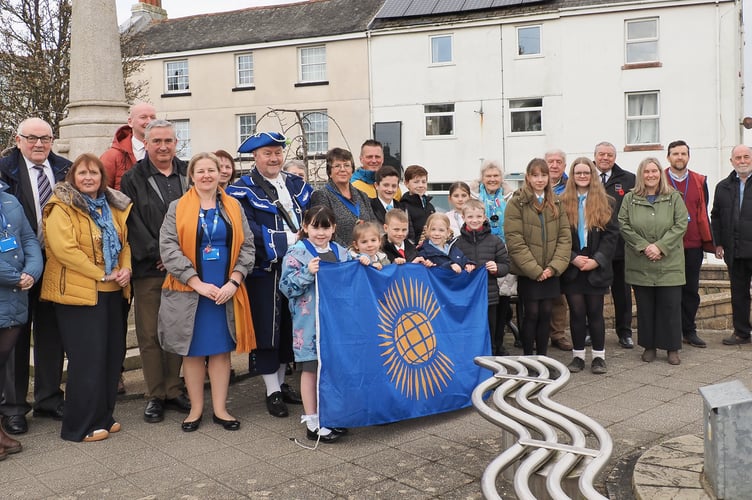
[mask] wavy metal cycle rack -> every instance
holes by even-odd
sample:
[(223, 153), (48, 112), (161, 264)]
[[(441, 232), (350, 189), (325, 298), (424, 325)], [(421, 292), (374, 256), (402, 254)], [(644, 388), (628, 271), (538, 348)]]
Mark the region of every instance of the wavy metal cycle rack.
[[(479, 384), (472, 393), (472, 405), (487, 420), (507, 431), (514, 442), (487, 466), (481, 480), (484, 497), (491, 499), (501, 499), (496, 487), (497, 477), (513, 466), (517, 467), (513, 477), (514, 489), (519, 499), (526, 500), (549, 497), (555, 500), (573, 498), (606, 499), (593, 485), (596, 476), (606, 465), (613, 450), (613, 442), (608, 432), (592, 418), (549, 399), (569, 382), (570, 372), (563, 363), (545, 356), (475, 357), (475, 364), (495, 372), (493, 376)], [(587, 436), (594, 437), (598, 444), (598, 449), (587, 446)], [(490, 391), (494, 391), (491, 400), (496, 408), (490, 406), (482, 397)], [(564, 443), (559, 439), (564, 436)]]

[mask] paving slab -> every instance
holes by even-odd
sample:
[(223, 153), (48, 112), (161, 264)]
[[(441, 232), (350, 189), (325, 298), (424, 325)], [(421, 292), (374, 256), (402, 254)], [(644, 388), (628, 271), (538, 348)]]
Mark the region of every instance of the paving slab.
[[(30, 432), (19, 437), (25, 450), (0, 462), (0, 495), (4, 498), (116, 498), (121, 499), (224, 498), (409, 498), (481, 498), (480, 478), (489, 462), (503, 451), (502, 431), (470, 408), (451, 413), (380, 426), (353, 429), (336, 444), (321, 444), (313, 451), (300, 421), (301, 406), (291, 406), (290, 418), (272, 418), (265, 410), (263, 383), (258, 377), (248, 377), (248, 356), (232, 356), (238, 379), (231, 387), (228, 408), (242, 423), (241, 430), (231, 433), (212, 423), (208, 391), (202, 426), (196, 433), (183, 433), (179, 426), (185, 415), (169, 410), (163, 423), (149, 424), (142, 420), (144, 383), (140, 370), (125, 372), (128, 394), (117, 401), (116, 414), (124, 429), (101, 443), (69, 443), (59, 438), (60, 422), (29, 418)], [(708, 343), (707, 349), (683, 348), (681, 366), (668, 366), (663, 352), (653, 364), (640, 361), (641, 348), (620, 349), (612, 332), (607, 335), (606, 346), (608, 373), (599, 377), (587, 371), (573, 375), (565, 388), (552, 399), (589, 415), (604, 425), (614, 440), (614, 454), (595, 484), (606, 495), (609, 475), (624, 460), (636, 455), (644, 455), (646, 471), (634, 476), (654, 483), (658, 472), (649, 468), (661, 465), (681, 472), (685, 481), (664, 485), (646, 484), (642, 498), (705, 498), (703, 490), (691, 486), (690, 479), (699, 476), (700, 461), (682, 462), (677, 455), (687, 443), (673, 440), (664, 459), (646, 451), (675, 437), (702, 433), (702, 402), (697, 390), (705, 384), (737, 379), (752, 387), (752, 346), (722, 346), (721, 341), (729, 332), (699, 332)], [(571, 353), (551, 348), (548, 355), (566, 364), (571, 360)], [(499, 479), (498, 486), (504, 498), (514, 498), (508, 484)], [(631, 491), (611, 496), (623, 500), (633, 498)], [(287, 379), (297, 388), (298, 374)], [(520, 352), (509, 345), (513, 355)]]

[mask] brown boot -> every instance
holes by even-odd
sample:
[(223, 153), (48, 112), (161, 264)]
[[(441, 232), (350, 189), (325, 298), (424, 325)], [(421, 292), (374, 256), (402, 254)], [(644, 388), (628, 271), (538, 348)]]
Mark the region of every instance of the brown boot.
[(0, 426), (0, 449), (4, 450), (4, 453), (9, 454), (13, 454), (22, 451), (22, 446), (20, 442), (16, 440), (9, 437)]
[(681, 361), (680, 360), (678, 353), (678, 351), (667, 351), (668, 353), (668, 363), (672, 365), (679, 365)]

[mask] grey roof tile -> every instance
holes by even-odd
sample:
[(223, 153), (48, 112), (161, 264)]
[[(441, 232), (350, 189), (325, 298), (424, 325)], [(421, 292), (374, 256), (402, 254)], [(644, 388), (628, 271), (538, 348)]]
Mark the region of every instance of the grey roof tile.
[(142, 44), (144, 54), (153, 54), (203, 49), (228, 46), (260, 43), (363, 32), (383, 4), (383, 0), (313, 0), (307, 2), (245, 9), (227, 12), (192, 16), (163, 21), (151, 25), (137, 36), (137, 42)]

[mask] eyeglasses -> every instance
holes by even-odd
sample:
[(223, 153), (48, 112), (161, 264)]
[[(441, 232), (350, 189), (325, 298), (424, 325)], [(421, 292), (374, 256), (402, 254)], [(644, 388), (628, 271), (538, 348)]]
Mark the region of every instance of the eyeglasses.
[(41, 136), (41, 137), (33, 135), (29, 135), (17, 134), (26, 140), (30, 144), (35, 144), (40, 141), (44, 144), (48, 144), (53, 141), (54, 137), (50, 136)]
[(350, 170), (353, 168), (352, 165), (348, 164), (335, 164), (331, 166), (332, 171), (333, 170)]

